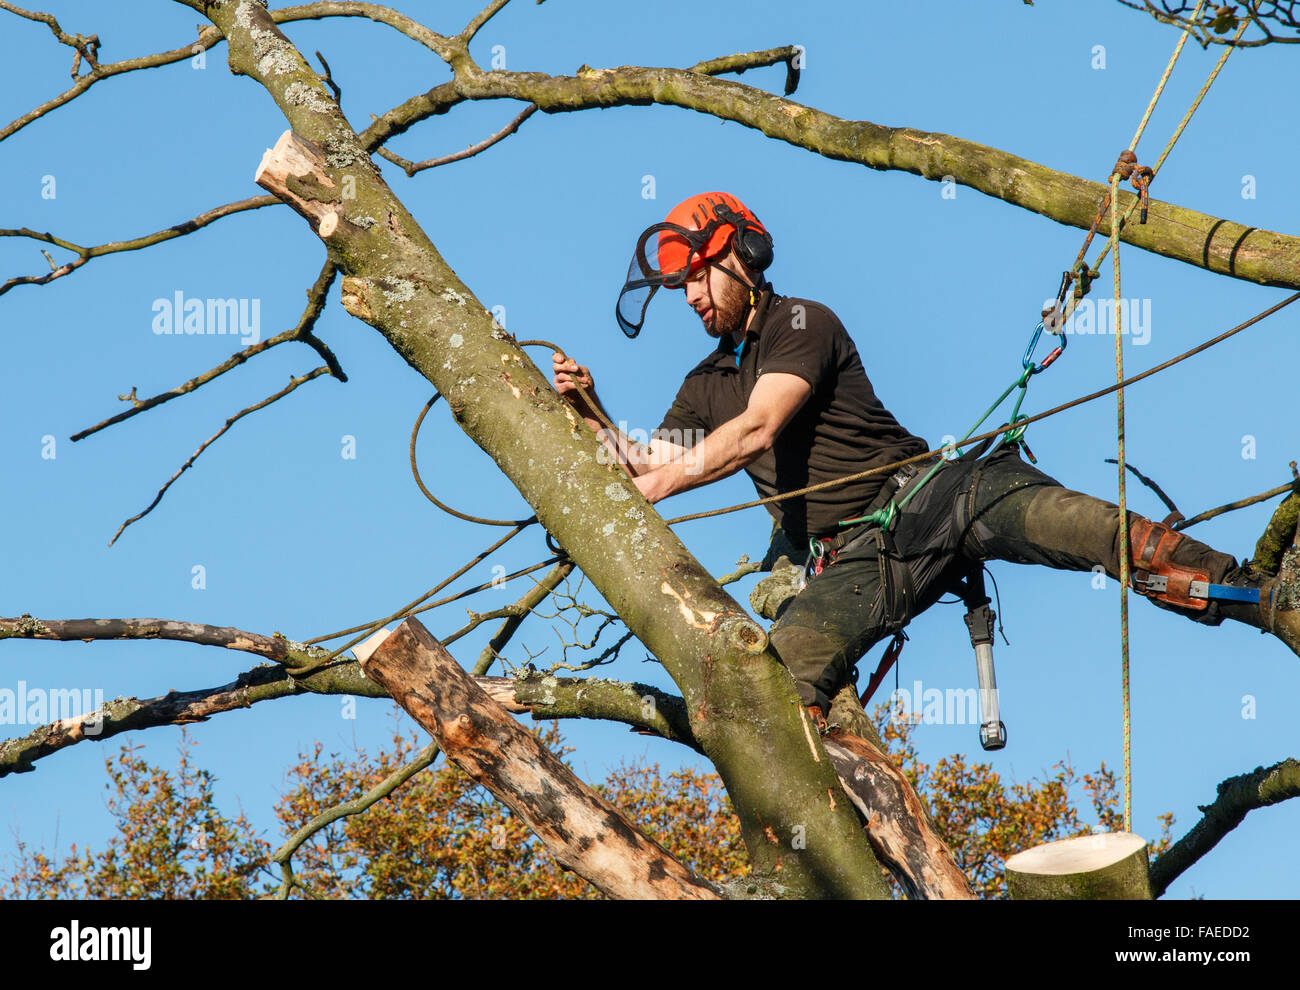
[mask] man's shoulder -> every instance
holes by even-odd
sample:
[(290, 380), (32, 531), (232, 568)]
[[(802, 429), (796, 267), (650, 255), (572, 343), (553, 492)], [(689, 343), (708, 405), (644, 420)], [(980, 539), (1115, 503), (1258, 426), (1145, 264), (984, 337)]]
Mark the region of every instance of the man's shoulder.
[(831, 332), (847, 333), (836, 313), (827, 305), (815, 300), (799, 297), (774, 295), (765, 315), (764, 328), (776, 325), (800, 329), (823, 330)]

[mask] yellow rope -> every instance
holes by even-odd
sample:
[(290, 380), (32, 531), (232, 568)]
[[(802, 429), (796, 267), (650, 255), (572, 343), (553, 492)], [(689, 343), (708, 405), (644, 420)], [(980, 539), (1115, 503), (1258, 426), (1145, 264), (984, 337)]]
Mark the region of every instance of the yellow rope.
[[(1110, 177), (1110, 237), (1091, 268), (1095, 272), (1108, 251), (1112, 253), (1114, 342), (1116, 376), (1118, 501), (1120, 557), (1119, 567), (1122, 686), (1123, 760), (1124, 792), (1123, 821), (1125, 831), (1132, 832), (1131, 712), (1128, 592), (1130, 564), (1129, 531), (1126, 500), (1126, 434), (1125, 423), (1121, 270), (1119, 253), (1120, 231), (1140, 202), (1136, 197), (1121, 220), (1118, 213), (1119, 172), (1113, 171)], [(1191, 24), (1198, 20), (1207, 0), (1200, 0), (1179, 39), (1128, 147), (1128, 151), (1135, 151), (1189, 35)], [(1225, 63), (1234, 46), (1229, 45), (1224, 51), (1177, 126), (1152, 170), (1152, 179), (1164, 163)], [(1239, 40), (1249, 20), (1244, 18), (1233, 40)], [(1068, 305), (1067, 314), (1075, 307)]]
[[(1130, 552), (1126, 500), (1126, 472), (1124, 391), (1122, 386), (1116, 389), (1117, 407), (1118, 484), (1120, 609), (1122, 673), (1124, 808), (1124, 831), (1131, 832), (1132, 787), (1131, 782), (1131, 722), (1128, 611), (1129, 559)], [(1114, 347), (1117, 384), (1123, 382), (1122, 309), (1120, 258), (1118, 240), (1118, 194), (1119, 173), (1113, 172), (1110, 177), (1111, 191), (1111, 217), (1112, 235)]]

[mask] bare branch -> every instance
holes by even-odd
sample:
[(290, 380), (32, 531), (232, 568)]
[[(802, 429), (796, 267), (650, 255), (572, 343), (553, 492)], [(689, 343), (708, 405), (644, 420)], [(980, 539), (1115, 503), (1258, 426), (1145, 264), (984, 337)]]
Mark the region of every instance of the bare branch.
[(120, 733), (168, 725), (183, 725), (205, 721), (215, 714), (247, 707), (258, 702), (309, 693), (354, 695), (364, 697), (387, 697), (383, 690), (363, 676), (356, 661), (332, 666), (304, 678), (296, 678), (280, 666), (259, 665), (227, 685), (186, 692), (172, 692), (150, 699), (118, 698), (91, 713), (41, 726), (26, 736), (0, 742), (0, 777), (34, 770), (36, 761), (84, 740), (102, 741)]
[[(4, 140), (34, 121), (79, 96), (101, 80), (129, 72), (161, 66), (185, 60), (215, 45), (222, 37), (216, 26), (209, 26), (200, 30), (196, 42), (169, 51), (108, 64), (93, 64), (89, 73), (77, 77), (72, 87), (16, 119), (0, 130), (0, 141)], [(15, 10), (6, 2), (5, 9)]]
[(286, 899), (295, 886), (303, 886), (294, 877), (291, 860), (293, 855), (301, 845), (322, 829), (342, 818), (362, 814), (379, 801), (389, 796), (408, 780), (424, 769), (432, 765), (441, 750), (437, 742), (430, 742), (408, 763), (391, 773), (381, 782), (359, 797), (339, 804), (320, 813), (296, 831), (271, 857), (271, 862), (281, 864), (282, 882), (275, 899)]
[(151, 503), (138, 514), (128, 519), (122, 524), (109, 542), (111, 547), (127, 527), (147, 515), (157, 506), (171, 486), (185, 471), (189, 469), (202, 453), (242, 418), (265, 407), (286, 396), (304, 383), (329, 372), (329, 367), (321, 366), (302, 376), (291, 379), (288, 385), (278, 392), (228, 418), (223, 426), (199, 447), (195, 452), (160, 489)]
[[(1209, 5), (1199, 19), (1192, 20), (1197, 3), (1162, 0), (1159, 6), (1149, 0), (1138, 3), (1133, 0), (1118, 0), (1126, 7), (1148, 13), (1159, 22), (1186, 30), (1205, 48), (1212, 44), (1243, 48), (1256, 47), (1271, 43), (1288, 44), (1300, 43), (1300, 18), (1296, 17), (1295, 0), (1254, 0), (1241, 4), (1242, 14), (1237, 13), (1238, 4)], [(1257, 28), (1262, 36), (1247, 40), (1232, 35), (1243, 19)], [(1271, 21), (1282, 33), (1277, 33), (1268, 26)]]
[(524, 109), (506, 126), (489, 137), (459, 152), (414, 163), (381, 146), (377, 150), (382, 157), (400, 167), (411, 177), (424, 170), (470, 158), (489, 148), (517, 131), (522, 124), (539, 109), (534, 103)]
[(533, 587), (515, 603), (515, 608), (519, 609), (519, 614), (508, 616), (480, 653), (474, 670), (479, 673), (486, 673), (491, 664), (514, 635), (526, 616), (550, 594), (572, 571), (574, 566), (572, 562), (566, 560), (555, 566), (551, 572), (535, 583)]
[(132, 409), (125, 410), (71, 436), (72, 441), (78, 441), (172, 399), (188, 393), (240, 365), (252, 357), (281, 343), (292, 341), (301, 341), (309, 344), (325, 359), (332, 375), (343, 383), (348, 380), (332, 351), (311, 332), (327, 301), (328, 291), (338, 270), (332, 261), (327, 260), (312, 287), (307, 290), (308, 303), (296, 327), (252, 345), (232, 355), (228, 360), (175, 388), (143, 400), (135, 399), (135, 387), (124, 401), (132, 401)]
[(233, 628), (155, 618), (43, 620), (24, 615), (17, 618), (0, 618), (0, 639), (24, 639), (62, 641), (132, 640), (136, 639), (173, 641), (220, 647), (253, 654), (281, 664), (298, 665), (318, 659), (329, 651), (290, 640), (278, 633), (266, 636)]
[(24, 237), (55, 245), (75, 253), (78, 257), (41, 276), (22, 276), (10, 278), (0, 285), (0, 296), (19, 284), (46, 284), (74, 271), (96, 257), (112, 254), (140, 250), (194, 232), (223, 217), (281, 203), (275, 196), (265, 195), (225, 204), (202, 213), (192, 219), (150, 234), (123, 241), (115, 241), (91, 247), (85, 247), (57, 237), (47, 232), (38, 232), (27, 228), (11, 229), (0, 229), (0, 237)]
[(492, 0), (489, 4), (472, 19), (458, 37), (461, 42), (466, 45), (472, 40), (481, 28), (507, 4), (510, 0)]
[(59, 42), (73, 48), (75, 53), (71, 73), (72, 78), (77, 77), (81, 59), (84, 57), (91, 69), (97, 68), (97, 56), (100, 43), (97, 35), (85, 36), (79, 34), (71, 35), (63, 30), (54, 16), (44, 12), (31, 12), (3, 0), (0, 0), (0, 8), (27, 19), (47, 24)]
[[(1155, 481), (1131, 464), (1126, 464), (1126, 468), (1140, 480), (1144, 485), (1155, 493), (1165, 505), (1171, 515), (1176, 515), (1180, 521), (1184, 518), (1175, 504)], [(1104, 462), (1111, 464), (1119, 464), (1115, 458), (1106, 458)]]
[(1291, 482), (1250, 497), (1207, 510), (1191, 518), (1175, 524), (1174, 528), (1180, 530), (1222, 514), (1262, 502), (1284, 493), (1296, 490), (1296, 482)]
[(1237, 827), (1249, 812), (1300, 795), (1300, 762), (1291, 757), (1268, 768), (1260, 767), (1251, 772), (1227, 779), (1217, 786), (1217, 798), (1211, 805), (1201, 807), (1203, 818), (1151, 865), (1150, 874), (1154, 898), (1161, 896), (1178, 877), (1210, 851), (1227, 834)]
[(365, 18), (391, 27), (432, 51), (444, 60), (449, 60), (456, 49), (451, 40), (392, 8), (373, 3), (353, 2), (349, 0), (321, 0), (311, 3), (268, 11), (270, 18), (278, 24), (334, 17), (354, 17)]

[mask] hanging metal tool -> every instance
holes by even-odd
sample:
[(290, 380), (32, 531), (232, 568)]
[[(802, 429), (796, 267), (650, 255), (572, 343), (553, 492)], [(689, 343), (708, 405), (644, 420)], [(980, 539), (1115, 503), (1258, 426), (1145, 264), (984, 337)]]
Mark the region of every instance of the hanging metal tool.
[(982, 564), (977, 564), (967, 576), (962, 589), (962, 596), (968, 608), (965, 620), (976, 657), (980, 719), (979, 740), (984, 751), (1000, 750), (1006, 745), (1007, 735), (1005, 724), (1001, 721), (993, 655), (993, 637), (996, 614), (990, 607), (990, 600), (985, 591)]

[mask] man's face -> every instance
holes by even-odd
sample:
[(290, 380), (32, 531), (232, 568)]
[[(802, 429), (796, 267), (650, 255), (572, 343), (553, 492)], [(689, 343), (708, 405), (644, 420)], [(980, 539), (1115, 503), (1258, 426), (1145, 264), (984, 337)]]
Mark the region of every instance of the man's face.
[[(684, 285), (687, 301), (700, 317), (707, 332), (713, 337), (720, 337), (740, 329), (743, 325), (747, 307), (748, 297), (746, 290), (739, 282), (722, 272), (717, 271), (715, 264), (707, 264), (688, 278)], [(731, 253), (719, 263), (744, 278), (743, 272)]]

